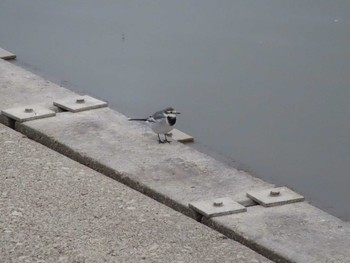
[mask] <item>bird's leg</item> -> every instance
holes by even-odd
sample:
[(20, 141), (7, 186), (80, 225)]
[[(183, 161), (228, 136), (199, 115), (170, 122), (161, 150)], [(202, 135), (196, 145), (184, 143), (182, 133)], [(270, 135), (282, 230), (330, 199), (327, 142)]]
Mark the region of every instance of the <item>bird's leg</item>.
[(163, 141), (169, 143), (172, 142), (167, 139), (167, 136), (168, 135), (164, 134), (165, 140)]
[(160, 138), (160, 135), (158, 134), (157, 133), (158, 137), (158, 141), (161, 145), (162, 144), (166, 141), (162, 141)]

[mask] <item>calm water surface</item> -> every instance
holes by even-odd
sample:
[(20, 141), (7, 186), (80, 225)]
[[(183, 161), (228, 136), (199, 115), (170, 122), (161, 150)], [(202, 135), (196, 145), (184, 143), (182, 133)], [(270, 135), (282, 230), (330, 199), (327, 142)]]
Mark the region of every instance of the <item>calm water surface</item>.
[(311, 203), (345, 220), (350, 220), (350, 0), (298, 0), (290, 1), (270, 0), (202, 1), (186, 0), (169, 1), (161, 0), (138, 1), (86, 0), (0, 0), (0, 46), (19, 55), (16, 63), (71, 89), (109, 101), (111, 106), (130, 116), (144, 116), (166, 106), (173, 106), (183, 113), (180, 118), (178, 127), (215, 151), (234, 160), (235, 164), (270, 182), (288, 186), (305, 195)]

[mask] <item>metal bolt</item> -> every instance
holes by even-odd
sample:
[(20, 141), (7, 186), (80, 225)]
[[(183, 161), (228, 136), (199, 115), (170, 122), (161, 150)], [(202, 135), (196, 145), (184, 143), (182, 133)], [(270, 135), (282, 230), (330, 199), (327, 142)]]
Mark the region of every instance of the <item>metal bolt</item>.
[(32, 113), (33, 111), (33, 109), (31, 108), (25, 108), (24, 112), (27, 113)]
[(223, 206), (223, 202), (221, 201), (214, 201), (213, 204), (213, 206), (218, 207), (219, 207)]
[(85, 103), (85, 99), (83, 98), (78, 98), (80, 99), (76, 99), (76, 103)]
[(279, 190), (271, 190), (270, 192), (270, 196), (279, 196), (281, 194)]

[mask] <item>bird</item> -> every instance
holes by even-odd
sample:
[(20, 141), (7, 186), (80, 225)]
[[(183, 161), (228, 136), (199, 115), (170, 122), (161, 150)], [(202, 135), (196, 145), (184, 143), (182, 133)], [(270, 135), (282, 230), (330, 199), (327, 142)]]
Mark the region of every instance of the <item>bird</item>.
[[(166, 143), (170, 143), (170, 142), (167, 138), (167, 133), (168, 133), (172, 130), (173, 130), (175, 125), (177, 116), (181, 112), (177, 112), (174, 108), (170, 107), (168, 107), (164, 109), (156, 112), (152, 115), (147, 118), (130, 118), (129, 121), (143, 121), (150, 126), (150, 127), (158, 136), (158, 142), (161, 144)], [(161, 140), (160, 135), (161, 134), (165, 135), (164, 136), (164, 140)]]

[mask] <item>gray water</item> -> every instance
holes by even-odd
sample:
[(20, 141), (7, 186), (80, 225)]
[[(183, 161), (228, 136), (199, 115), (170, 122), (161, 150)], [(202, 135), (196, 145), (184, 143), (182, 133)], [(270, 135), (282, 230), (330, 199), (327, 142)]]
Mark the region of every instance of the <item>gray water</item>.
[(306, 196), (311, 203), (345, 220), (350, 220), (350, 0), (295, 0), (291, 1), (271, 0), (200, 1), (182, 0), (171, 1), (161, 0), (138, 1), (86, 0), (0, 0), (0, 46), (18, 55), (16, 63), (67, 87), (109, 101), (111, 106), (130, 116), (144, 117), (166, 106), (172, 106), (183, 113), (178, 122), (178, 128), (194, 136), (198, 142), (235, 161), (236, 165), (269, 182), (287, 186)]

